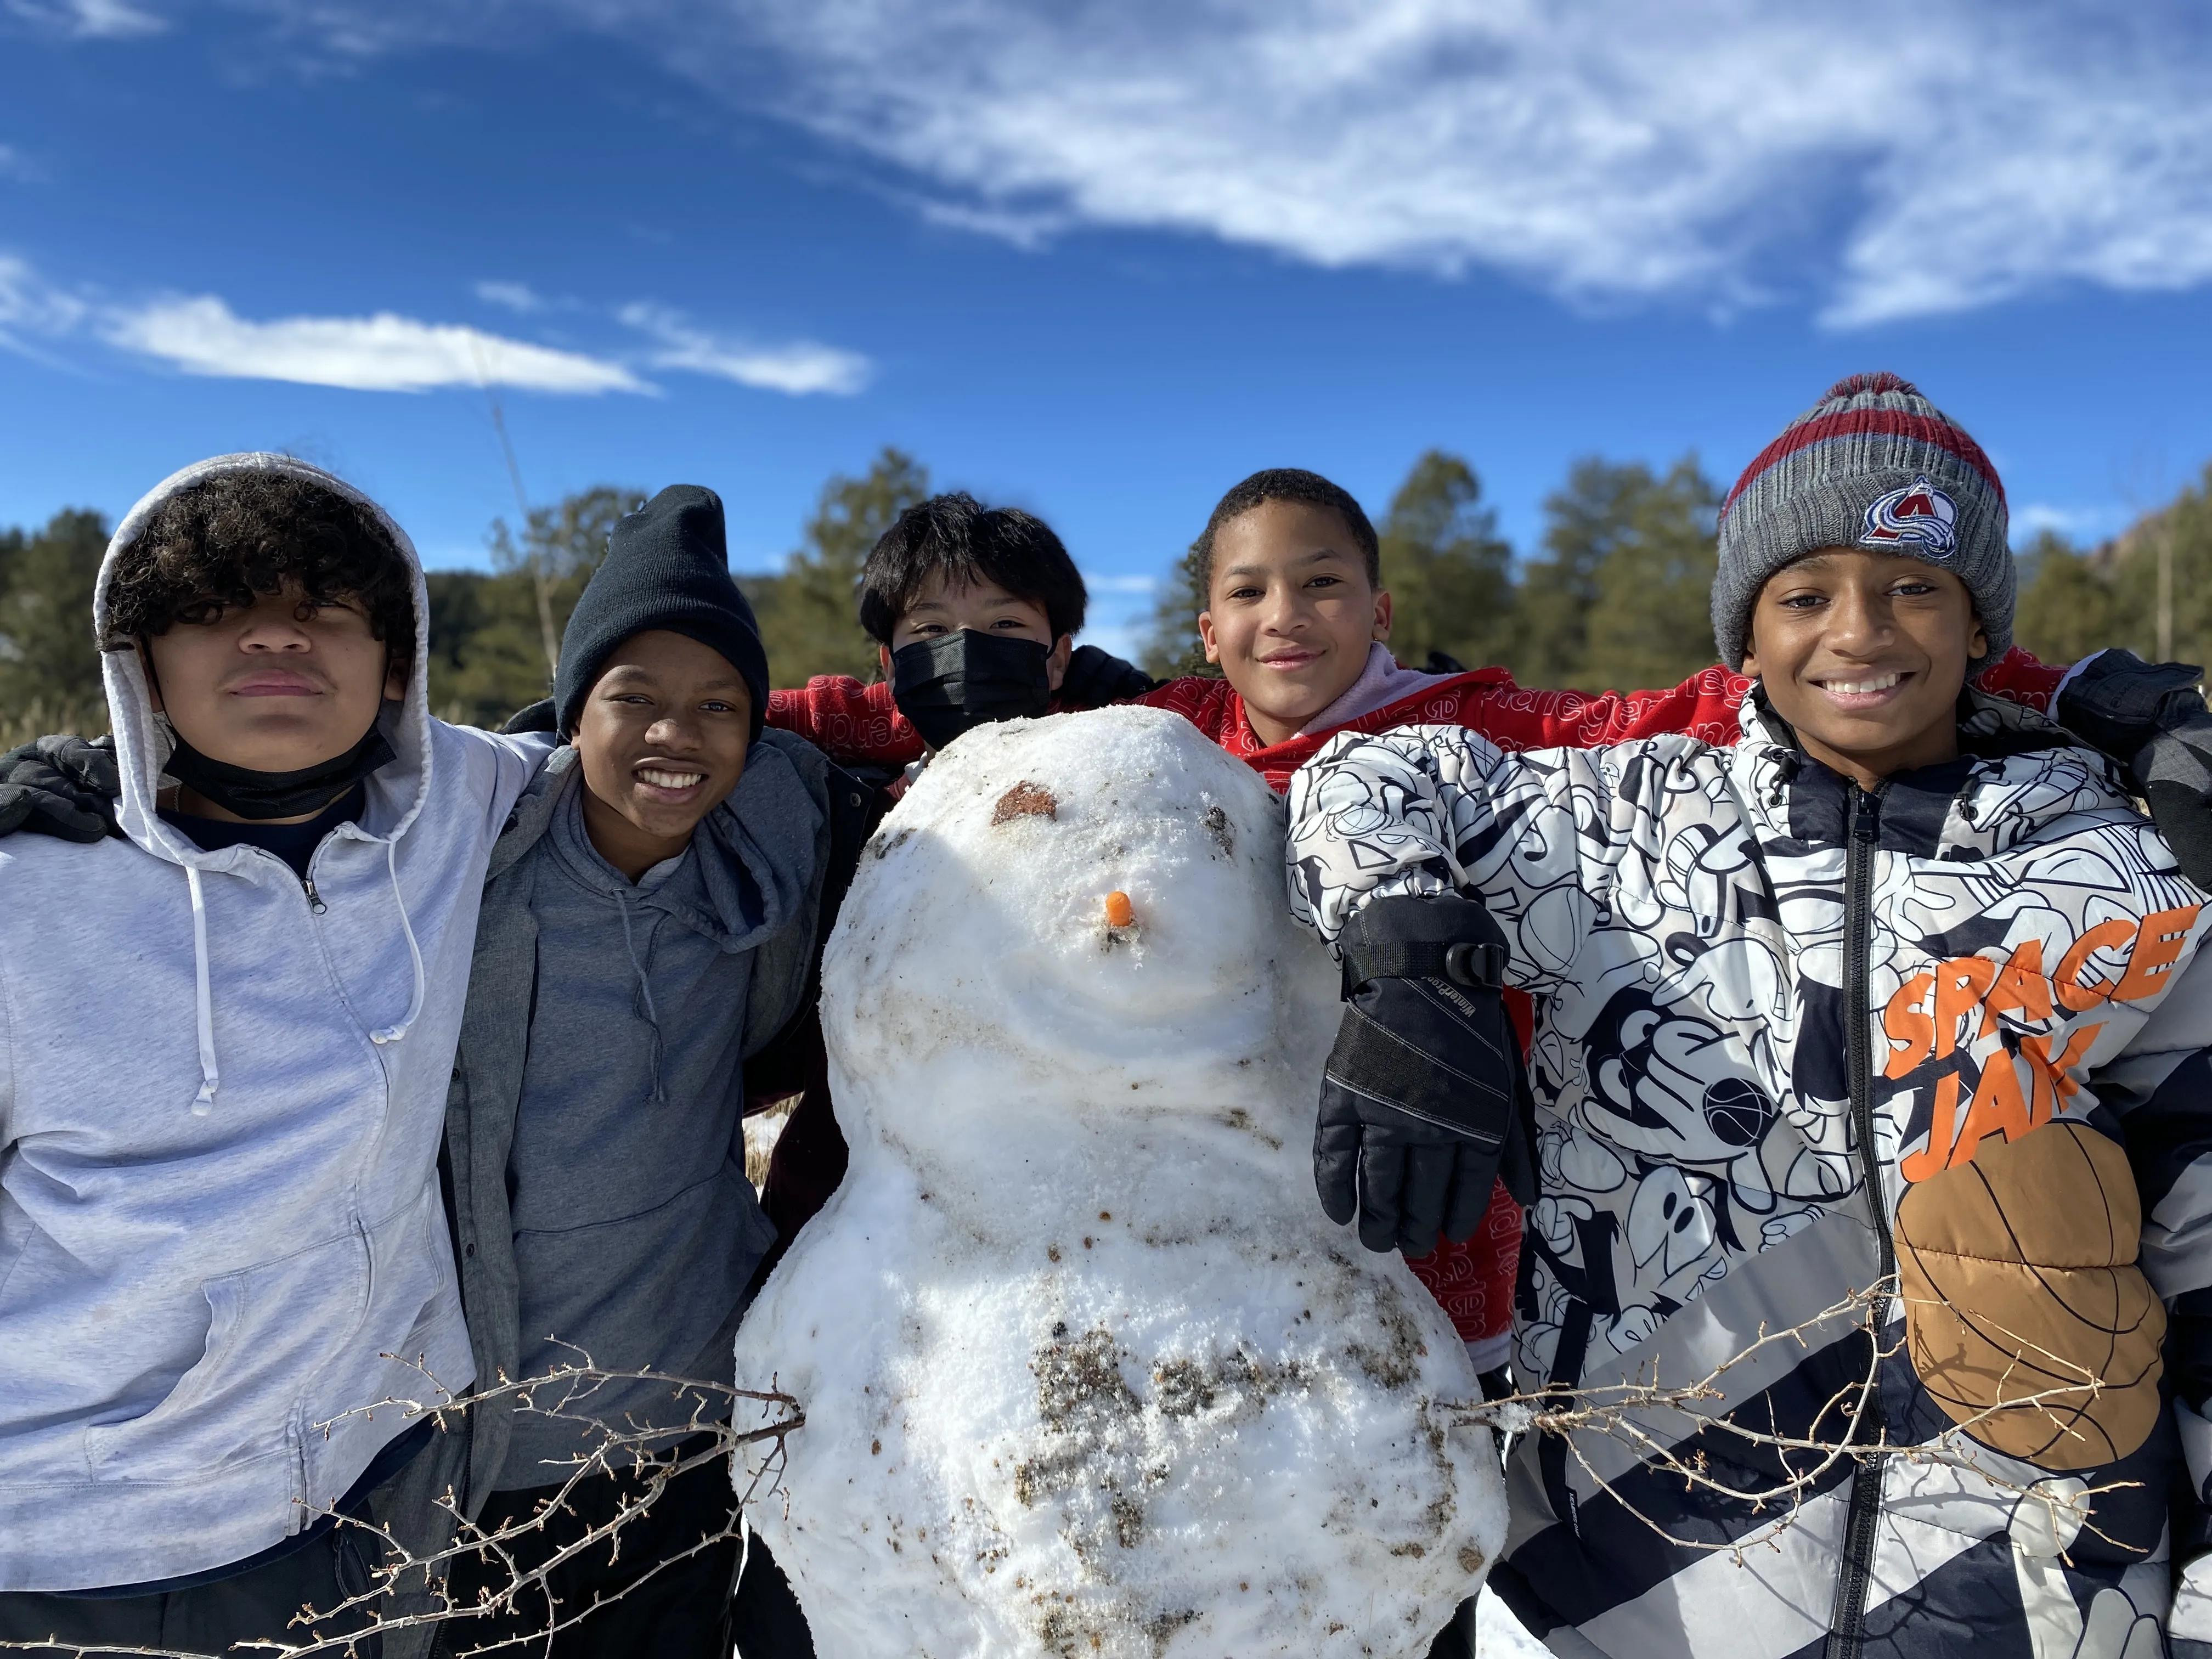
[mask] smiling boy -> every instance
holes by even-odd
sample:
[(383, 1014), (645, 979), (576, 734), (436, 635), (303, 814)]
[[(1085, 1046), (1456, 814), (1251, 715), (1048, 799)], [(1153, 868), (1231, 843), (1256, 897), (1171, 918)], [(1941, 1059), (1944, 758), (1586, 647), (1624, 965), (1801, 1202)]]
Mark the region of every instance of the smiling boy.
[[(2192, 974), (2205, 903), (2100, 757), (2029, 711), (1970, 690), (1972, 676), (2008, 643), (2014, 589), (2002, 487), (1974, 441), (1893, 375), (1843, 380), (1749, 465), (1724, 510), (1712, 615), (1722, 657), (1756, 677), (1740, 741), (1722, 748), (1681, 738), (1511, 754), (1457, 726), (1336, 737), (1291, 781), (1293, 904), (1345, 961), (1352, 1028), (1377, 1023), (1416, 1051), (1441, 1052), (1439, 1007), (1516, 985), (1537, 999), (1533, 1059), (1540, 1177), (1516, 1322), (1516, 1382), (1530, 1392), (1715, 1380), (1692, 1407), (1657, 1407), (1625, 1438), (1598, 1426), (1523, 1437), (1511, 1463), (1513, 1528), (1492, 1583), (1554, 1650), (1596, 1655), (2020, 1652), (2160, 1653), (2178, 1569), (2202, 1546), (2212, 1375), (2201, 1324), (2212, 1265), (2197, 1163), (2212, 1151), (2212, 982)], [(1341, 1044), (1324, 1085), (1395, 1093), (1418, 1065), (1382, 1079)], [(1449, 967), (1451, 940), (1498, 951), (1468, 979)], [(1441, 946), (1427, 963), (1391, 944), (1413, 936)]]
[[(831, 831), (830, 768), (803, 741), (762, 729), (769, 668), (750, 608), (728, 574), (723, 505), (712, 490), (678, 484), (620, 520), (564, 634), (553, 704), (565, 744), (518, 805), (489, 860), (447, 1121), (453, 1225), (478, 1375), (548, 1377), (583, 1360), (603, 1370), (726, 1379), (735, 1329), (775, 1233), (744, 1173), (747, 1066), (807, 1006)], [(510, 1392), (477, 1403), (377, 1506), (417, 1556), (451, 1547), (454, 1518), (437, 1500), (449, 1488), (477, 1528), (521, 1530), (501, 1552), (459, 1558), (446, 1591), (464, 1609), (512, 1584), (516, 1565), (550, 1575), (505, 1613), (451, 1620), (435, 1632), (441, 1651), (463, 1653), (509, 1639), (554, 1655), (727, 1656), (738, 1553), (728, 1467), (696, 1420), (701, 1398), (658, 1381), (541, 1386), (527, 1407)], [(581, 1419), (618, 1426), (681, 1468), (647, 1512), (623, 1524), (617, 1545), (578, 1546), (641, 1495), (638, 1477), (605, 1473), (562, 1489), (605, 1437)], [(403, 1586), (405, 1611), (435, 1605), (418, 1579)], [(420, 1630), (386, 1647), (419, 1652)]]

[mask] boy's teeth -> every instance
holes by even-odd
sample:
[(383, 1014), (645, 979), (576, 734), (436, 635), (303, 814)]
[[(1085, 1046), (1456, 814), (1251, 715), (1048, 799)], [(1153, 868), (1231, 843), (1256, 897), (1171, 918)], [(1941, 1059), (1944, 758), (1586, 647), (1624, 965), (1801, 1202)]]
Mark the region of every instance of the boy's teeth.
[(642, 781), (655, 787), (673, 789), (686, 788), (699, 782), (704, 775), (694, 773), (678, 773), (650, 769), (640, 769), (637, 775)]
[(1888, 689), (1897, 684), (1903, 676), (1898, 672), (1893, 672), (1887, 675), (1859, 682), (1829, 681), (1826, 685), (1832, 692), (1843, 695), (1863, 694), (1875, 692)]

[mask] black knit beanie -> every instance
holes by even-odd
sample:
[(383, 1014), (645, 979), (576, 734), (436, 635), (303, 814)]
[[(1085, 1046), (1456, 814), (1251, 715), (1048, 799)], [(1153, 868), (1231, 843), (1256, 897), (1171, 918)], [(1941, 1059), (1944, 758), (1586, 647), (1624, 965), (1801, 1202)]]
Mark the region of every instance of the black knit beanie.
[(757, 740), (763, 728), (769, 695), (768, 664), (753, 611), (728, 572), (723, 504), (713, 491), (696, 485), (674, 485), (662, 490), (638, 511), (622, 518), (612, 531), (607, 557), (589, 581), (564, 631), (554, 689), (558, 730), (573, 738), (584, 702), (611, 653), (627, 639), (645, 630), (661, 629), (683, 635), (718, 652), (738, 671), (751, 696), (751, 737)]

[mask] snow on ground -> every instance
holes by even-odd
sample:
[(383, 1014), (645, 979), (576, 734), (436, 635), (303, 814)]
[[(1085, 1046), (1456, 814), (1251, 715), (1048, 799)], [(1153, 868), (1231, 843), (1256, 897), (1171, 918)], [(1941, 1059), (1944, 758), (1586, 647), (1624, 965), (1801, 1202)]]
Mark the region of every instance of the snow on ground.
[(798, 1591), (824, 1659), (1051, 1653), (1141, 1659), (1287, 1655), (1420, 1659), (1503, 1536), (1503, 1486), (1486, 1431), (1455, 1425), (1449, 1405), (1478, 1394), (1462, 1344), (1399, 1257), (1370, 1255), (1319, 1212), (1308, 1165), (1314, 1081), (1338, 1019), (1333, 969), (1283, 903), (1279, 806), (1258, 778), (1171, 714), (1121, 708), (978, 729), (937, 759), (870, 845), (828, 951), (823, 1015), (851, 1173), (763, 1291), (738, 1340), (738, 1382), (787, 1388), (805, 1406), (778, 1499), (756, 1505), (756, 1522)]
[(1478, 1659), (1551, 1659), (1550, 1650), (1522, 1626), (1504, 1604), (1486, 1587), (1481, 1593), (1478, 1617)]

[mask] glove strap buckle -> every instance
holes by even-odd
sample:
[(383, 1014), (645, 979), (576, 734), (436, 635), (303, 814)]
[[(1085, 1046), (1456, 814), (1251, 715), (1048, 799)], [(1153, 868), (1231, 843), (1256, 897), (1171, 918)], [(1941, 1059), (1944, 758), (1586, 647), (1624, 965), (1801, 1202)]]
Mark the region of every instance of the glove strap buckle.
[(1494, 991), (1504, 987), (1507, 947), (1498, 942), (1414, 941), (1368, 945), (1345, 951), (1343, 964), (1343, 993), (1347, 999), (1362, 985), (1376, 979), (1443, 979), (1471, 989)]
[(1473, 988), (1496, 990), (1504, 987), (1507, 951), (1502, 945), (1493, 942), (1476, 943), (1462, 942), (1451, 945), (1444, 952), (1445, 977), (1459, 984)]

